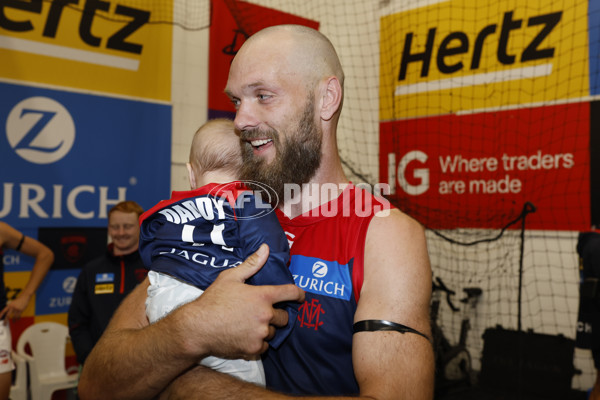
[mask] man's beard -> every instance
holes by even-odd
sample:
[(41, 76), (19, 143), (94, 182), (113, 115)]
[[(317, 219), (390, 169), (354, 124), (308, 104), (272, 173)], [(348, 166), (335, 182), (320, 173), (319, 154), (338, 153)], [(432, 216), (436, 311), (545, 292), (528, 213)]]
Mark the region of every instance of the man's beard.
[(276, 152), (275, 157), (269, 165), (263, 158), (254, 155), (252, 146), (248, 143), (244, 144), (242, 150), (243, 165), (241, 172), (241, 179), (246, 181), (251, 180), (256, 181), (268, 186), (275, 191), (281, 203), (284, 199), (284, 184), (292, 184), (301, 185), (310, 181), (320, 165), (321, 157), (322, 138), (314, 121), (314, 111), (312, 98), (307, 103), (300, 119), (297, 124), (296, 132), (286, 132), (286, 143), (282, 144), (279, 133), (273, 129), (265, 131), (256, 129), (243, 131), (241, 135), (242, 139), (249, 138), (264, 137), (272, 139)]

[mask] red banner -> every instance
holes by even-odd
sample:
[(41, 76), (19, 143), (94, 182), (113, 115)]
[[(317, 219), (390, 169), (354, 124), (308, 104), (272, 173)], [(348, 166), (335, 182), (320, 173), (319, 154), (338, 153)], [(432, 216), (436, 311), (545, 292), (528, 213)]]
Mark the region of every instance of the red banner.
[(525, 202), (531, 202), (538, 210), (527, 218), (527, 229), (589, 230), (590, 208), (589, 167), (590, 111), (588, 102), (535, 108), (527, 108), (504, 111), (442, 116), (385, 122), (380, 124), (380, 175), (382, 182), (390, 184), (392, 191), (389, 199), (429, 228), (439, 229), (466, 228), (501, 228), (520, 214)]
[(297, 24), (319, 29), (319, 23), (314, 21), (280, 11), (236, 0), (211, 0), (212, 7), (209, 49), (209, 89), (208, 93), (209, 119), (221, 116), (232, 116), (235, 110), (224, 92), (228, 76), (230, 64), (237, 51), (247, 38), (258, 31), (269, 26), (285, 24)]

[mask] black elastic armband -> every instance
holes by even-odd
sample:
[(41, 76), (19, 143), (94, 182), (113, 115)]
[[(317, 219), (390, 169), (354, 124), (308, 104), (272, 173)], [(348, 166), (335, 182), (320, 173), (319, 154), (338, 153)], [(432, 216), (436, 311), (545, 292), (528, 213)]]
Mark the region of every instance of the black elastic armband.
[(429, 341), (429, 337), (426, 335), (412, 328), (400, 324), (385, 320), (364, 320), (356, 322), (353, 326), (354, 333), (366, 331), (372, 332), (373, 331), (396, 331), (402, 333), (413, 333), (421, 336), (425, 338)]
[(23, 233), (22, 237), (19, 242), (16, 248), (16, 251), (20, 251), (21, 248), (23, 244), (25, 239), (25, 235)]

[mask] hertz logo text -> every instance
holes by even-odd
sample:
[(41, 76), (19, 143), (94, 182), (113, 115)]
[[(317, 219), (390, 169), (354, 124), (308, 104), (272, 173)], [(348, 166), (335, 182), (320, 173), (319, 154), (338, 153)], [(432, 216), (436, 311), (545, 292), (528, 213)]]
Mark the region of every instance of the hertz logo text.
[[(492, 35), (498, 35), (496, 54), (498, 62), (504, 65), (511, 65), (515, 63), (518, 55), (520, 63), (554, 57), (555, 48), (543, 45), (544, 41), (560, 22), (562, 15), (562, 11), (531, 17), (526, 21), (522, 19), (515, 19), (512, 10), (504, 13), (500, 28), (497, 23), (488, 25), (479, 31), (471, 44), (469, 37), (464, 31), (453, 31), (443, 38), (438, 48), (435, 61), (439, 72), (446, 74), (452, 74), (465, 68), (464, 58), (450, 62), (448, 57), (471, 53), (469, 69), (476, 70), (480, 67), (481, 56), (483, 48), (489, 44)], [(411, 63), (421, 63), (420, 77), (428, 77), (433, 53), (436, 32), (436, 28), (434, 27), (428, 30), (424, 52), (418, 52), (412, 49), (413, 44), (414, 32), (406, 33), (398, 78), (399, 82), (405, 80), (408, 68)], [(512, 32), (521, 29), (527, 29), (532, 27), (539, 30), (520, 54), (509, 54), (508, 43)]]
[[(128, 41), (129, 37), (149, 21), (151, 12), (117, 4), (113, 13), (120, 19), (126, 19), (126, 24), (107, 38), (105, 48), (135, 54), (142, 54), (142, 44)], [(14, 10), (20, 10), (29, 13), (42, 14), (43, 0), (20, 1), (16, 0), (0, 0), (0, 28), (15, 32), (28, 32), (36, 28), (30, 19), (17, 18)], [(78, 30), (79, 37), (84, 43), (92, 47), (100, 47), (103, 38), (96, 36), (92, 33), (92, 27), (98, 11), (108, 12), (111, 4), (107, 1), (97, 0), (85, 0)], [(64, 8), (69, 5), (78, 5), (80, 0), (57, 0), (51, 2), (42, 33), (43, 37), (56, 38), (57, 33)]]

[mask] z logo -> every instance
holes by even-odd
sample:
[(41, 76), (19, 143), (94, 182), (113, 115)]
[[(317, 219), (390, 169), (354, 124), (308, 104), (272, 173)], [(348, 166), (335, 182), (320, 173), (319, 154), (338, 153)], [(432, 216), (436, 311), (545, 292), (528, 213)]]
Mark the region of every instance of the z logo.
[(68, 111), (59, 103), (52, 99), (44, 97), (30, 97), (18, 103), (9, 113), (6, 124), (6, 133), (9, 144), (20, 157), (30, 162), (38, 164), (47, 164), (55, 162), (63, 158), (72, 148), (75, 137), (75, 126), (72, 118)]
[(65, 292), (71, 294), (73, 293), (77, 282), (77, 278), (73, 276), (69, 276), (64, 279), (64, 280), (62, 284), (62, 287)]

